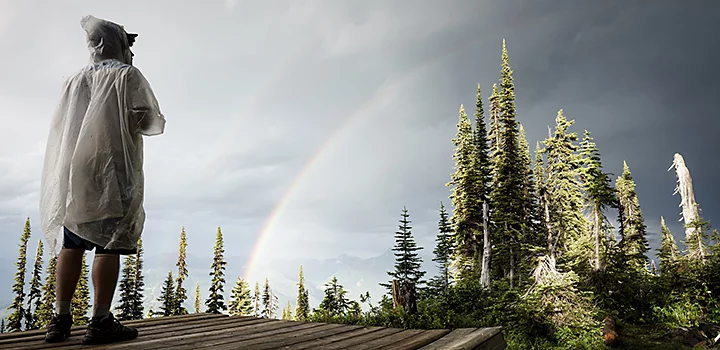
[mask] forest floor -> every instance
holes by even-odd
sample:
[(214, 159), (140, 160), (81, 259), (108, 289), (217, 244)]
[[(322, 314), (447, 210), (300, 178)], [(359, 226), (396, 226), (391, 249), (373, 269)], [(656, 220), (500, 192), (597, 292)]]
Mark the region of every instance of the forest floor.
[(626, 325), (619, 329), (619, 338), (620, 342), (616, 348), (630, 350), (643, 350), (647, 349), (662, 350), (706, 349), (709, 349), (705, 346), (693, 347), (672, 339), (669, 335), (672, 327), (664, 325)]

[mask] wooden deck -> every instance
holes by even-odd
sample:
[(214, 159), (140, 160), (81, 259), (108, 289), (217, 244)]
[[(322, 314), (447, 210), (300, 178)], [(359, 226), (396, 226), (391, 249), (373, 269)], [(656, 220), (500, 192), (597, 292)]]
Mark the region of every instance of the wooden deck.
[(47, 344), (43, 342), (44, 330), (0, 334), (0, 349), (45, 349), (49, 348), (72, 349), (171, 349), (175, 350), (204, 348), (212, 349), (378, 349), (469, 350), (473, 349), (492, 350), (504, 349), (506, 345), (500, 327), (475, 329), (439, 330), (407, 330), (392, 328), (355, 326), (335, 324), (313, 323), (261, 319), (253, 317), (231, 317), (224, 315), (198, 314), (168, 317), (123, 322), (137, 327), (140, 334), (139, 338), (133, 341), (101, 346), (84, 346), (80, 343), (86, 327), (73, 327), (71, 338), (60, 344)]

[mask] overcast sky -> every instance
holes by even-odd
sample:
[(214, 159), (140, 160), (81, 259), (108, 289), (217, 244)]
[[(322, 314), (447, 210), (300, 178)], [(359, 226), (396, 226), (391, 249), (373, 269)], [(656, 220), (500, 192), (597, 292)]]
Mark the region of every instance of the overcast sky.
[(482, 83), (486, 97), (499, 76), (501, 41), (507, 39), (516, 85), (518, 119), (525, 126), (531, 146), (544, 137), (559, 108), (576, 121), (574, 131), (590, 130), (598, 143), (607, 171), (619, 174), (626, 159), (633, 174), (653, 243), (663, 214), (679, 238), (681, 234), (674, 173), (666, 172), (676, 151), (683, 155), (693, 177), (697, 198), (706, 219), (720, 220), (718, 172), (720, 90), (718, 1), (424, 1), (416, 0), (394, 1), (124, 1), (120, 2), (1, 0), (0, 13), (0, 238), (5, 242), (0, 253), (14, 255), (25, 217), (31, 216), (36, 240), (40, 232), (38, 208), (40, 174), (49, 124), (64, 79), (89, 61), (80, 19), (87, 14), (114, 21), (139, 34), (134, 48), (135, 63), (152, 85), (168, 122), (165, 135), (147, 139), (145, 160), (147, 221), (143, 235), (147, 254), (174, 253), (181, 225), (187, 229), (190, 255), (210, 255), (217, 226), (222, 226), (229, 256), (247, 256), (276, 205), (287, 199), (264, 247), (262, 256), (331, 257), (343, 253), (364, 257), (381, 254), (393, 244), (392, 235), (404, 205), (408, 207), (420, 244), (432, 249), (440, 200), (449, 205), (446, 183), (452, 170), (452, 144), (459, 105), (474, 106), (476, 83)]

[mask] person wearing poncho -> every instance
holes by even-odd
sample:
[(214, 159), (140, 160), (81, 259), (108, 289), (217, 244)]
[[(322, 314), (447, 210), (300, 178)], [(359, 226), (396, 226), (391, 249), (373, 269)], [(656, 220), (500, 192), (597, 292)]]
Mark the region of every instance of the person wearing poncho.
[(61, 342), (69, 336), (71, 323), (70, 302), (78, 281), (85, 251), (95, 249), (92, 277), (95, 294), (92, 319), (82, 342), (88, 344), (106, 343), (133, 339), (138, 336), (137, 330), (120, 324), (109, 311), (119, 274), (120, 255), (135, 254), (146, 216), (143, 207), (144, 184), (143, 165), (143, 136), (162, 135), (165, 127), (165, 121), (149, 83), (132, 63), (133, 54), (130, 49), (138, 34), (128, 34), (120, 25), (88, 15), (81, 20), (90, 52), (90, 64), (67, 79), (63, 87), (60, 100), (51, 122), (42, 174), (40, 206), (42, 228), (52, 254), (58, 255), (55, 316), (49, 325), (46, 337), (46, 342)]

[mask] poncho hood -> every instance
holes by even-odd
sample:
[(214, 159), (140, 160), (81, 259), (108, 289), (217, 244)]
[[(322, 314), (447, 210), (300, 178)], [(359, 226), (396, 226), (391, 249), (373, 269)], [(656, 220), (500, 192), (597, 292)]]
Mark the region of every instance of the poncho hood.
[(81, 18), (81, 27), (85, 30), (87, 43), (90, 54), (90, 58), (91, 62), (98, 62), (109, 59), (116, 59), (120, 61), (124, 61), (125, 55), (125, 50), (129, 49), (133, 43), (138, 34), (131, 34), (126, 32), (123, 26), (115, 23), (89, 15)]

